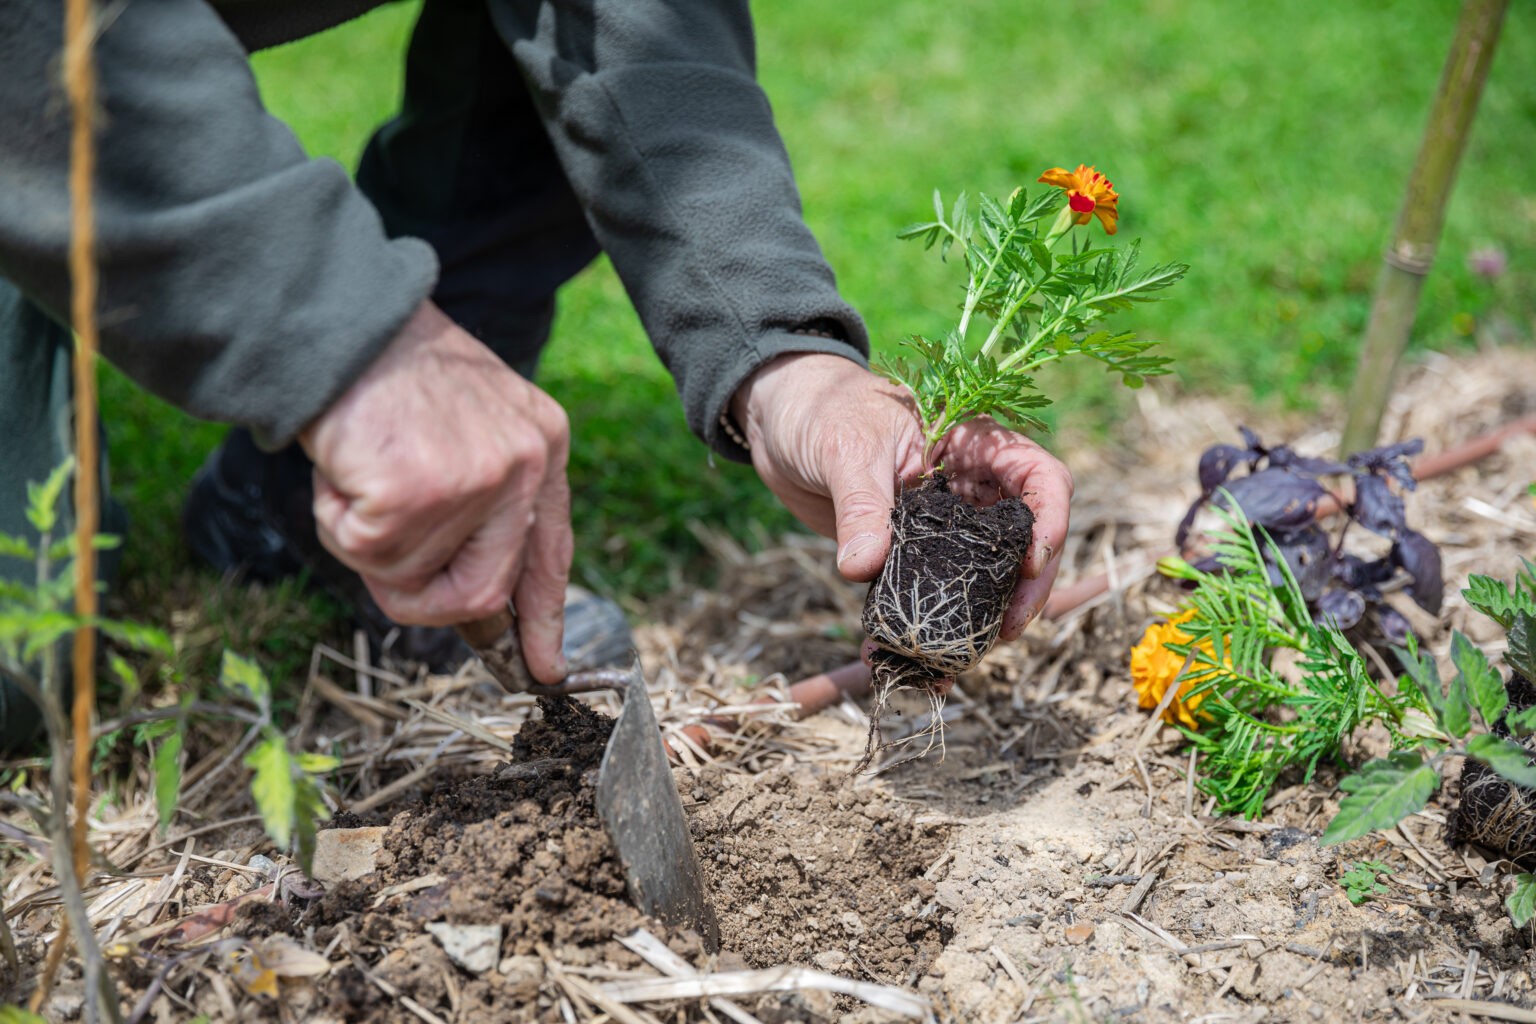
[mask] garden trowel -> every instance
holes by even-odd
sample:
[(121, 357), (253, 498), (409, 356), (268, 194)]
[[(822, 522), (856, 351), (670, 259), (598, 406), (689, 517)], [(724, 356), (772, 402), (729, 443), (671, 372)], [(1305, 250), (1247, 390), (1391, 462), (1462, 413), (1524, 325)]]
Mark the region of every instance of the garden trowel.
[(544, 685), (534, 682), (523, 660), (515, 618), (509, 607), (505, 612), (458, 626), (460, 634), (508, 692), (556, 696), (610, 688), (623, 692), (622, 710), (610, 736), (599, 771), (596, 793), (597, 809), (615, 845), (632, 901), (644, 912), (674, 926), (694, 929), (711, 952), (719, 949), (719, 925), (705, 894), (701, 871), (637, 656), (632, 650), (629, 670), (605, 669), (574, 672), (559, 684)]

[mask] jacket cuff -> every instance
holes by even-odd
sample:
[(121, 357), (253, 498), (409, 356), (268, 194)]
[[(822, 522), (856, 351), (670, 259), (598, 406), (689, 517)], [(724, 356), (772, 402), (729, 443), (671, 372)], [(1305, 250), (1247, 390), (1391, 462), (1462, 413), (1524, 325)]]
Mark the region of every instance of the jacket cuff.
[(698, 433), (713, 452), (731, 461), (751, 464), (751, 453), (745, 442), (743, 426), (735, 422), (730, 407), (737, 390), (757, 370), (783, 354), (814, 353), (840, 356), (869, 369), (868, 358), (855, 343), (808, 330), (776, 330), (763, 335), (753, 346), (742, 350), (740, 357), (732, 366), (720, 374), (705, 406), (712, 414), (699, 426)]

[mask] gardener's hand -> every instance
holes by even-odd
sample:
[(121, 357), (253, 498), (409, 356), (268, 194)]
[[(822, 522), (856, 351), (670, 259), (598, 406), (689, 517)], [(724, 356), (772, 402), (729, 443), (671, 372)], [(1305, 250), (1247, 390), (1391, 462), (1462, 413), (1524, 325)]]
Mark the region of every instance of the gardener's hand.
[[(898, 482), (912, 483), (922, 474), (922, 434), (915, 414), (902, 389), (847, 359), (831, 355), (805, 353), (782, 355), (755, 372), (735, 393), (731, 412), (747, 434), (755, 467), (765, 483), (803, 524), (838, 541), (838, 568), (853, 581), (874, 579), (890, 549), (890, 515)], [(1007, 496), (1021, 496), (1036, 514), (1033, 541), (1000, 633), (1004, 639), (1016, 639), (1042, 608), (1057, 574), (1058, 557), (1066, 536), (1073, 482), (1066, 467), (1032, 440), (984, 418), (954, 429), (936, 454), (957, 493), (984, 506)]]
[(402, 624), (449, 625), (495, 613), (513, 598), (528, 668), (539, 682), (556, 683), (566, 675), (561, 651), (564, 595), (573, 548), (566, 467), (569, 444), (568, 419), (555, 401), (511, 370), (501, 359), (427, 301), (367, 372), (301, 435), (301, 441), (315, 463), (315, 513), (320, 539), (340, 560), (358, 572), (385, 613)]

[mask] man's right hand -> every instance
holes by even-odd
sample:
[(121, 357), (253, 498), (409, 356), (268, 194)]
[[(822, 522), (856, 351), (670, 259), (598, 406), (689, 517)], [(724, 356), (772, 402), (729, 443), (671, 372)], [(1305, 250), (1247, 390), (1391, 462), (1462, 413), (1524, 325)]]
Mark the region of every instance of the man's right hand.
[(344, 563), (358, 572), (386, 615), (406, 624), (450, 625), (491, 614), (513, 599), (528, 668), (539, 682), (556, 683), (567, 674), (561, 649), (564, 597), (573, 550), (567, 466), (570, 428), (565, 413), (553, 399), (514, 372), (486, 346), (456, 325), (432, 303), (425, 301), (382, 355), (299, 439), (315, 464), (315, 516), (321, 542)]

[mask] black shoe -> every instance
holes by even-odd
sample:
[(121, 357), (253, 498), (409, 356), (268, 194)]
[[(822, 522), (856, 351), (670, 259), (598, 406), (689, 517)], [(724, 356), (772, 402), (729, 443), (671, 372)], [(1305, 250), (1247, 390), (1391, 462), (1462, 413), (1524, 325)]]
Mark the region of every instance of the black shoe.
[[(269, 583), (305, 572), (350, 609), (379, 655), (425, 664), (434, 672), (453, 672), (473, 655), (454, 630), (446, 627), (401, 626), (388, 618), (378, 606), (358, 575), (330, 554), (318, 541), (313, 515), (312, 463), (297, 444), (272, 454), (257, 447), (248, 432), (237, 427), (210, 456), (195, 476), (181, 517), (189, 544), (199, 557), (221, 573), (241, 573), (247, 578)], [(612, 602), (573, 587), (567, 590), (565, 652), (570, 664), (587, 667), (624, 662), (633, 643), (623, 611)]]

